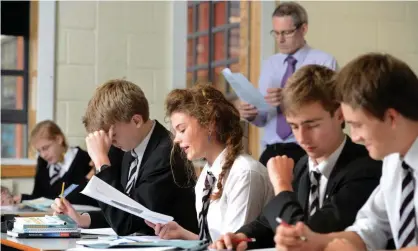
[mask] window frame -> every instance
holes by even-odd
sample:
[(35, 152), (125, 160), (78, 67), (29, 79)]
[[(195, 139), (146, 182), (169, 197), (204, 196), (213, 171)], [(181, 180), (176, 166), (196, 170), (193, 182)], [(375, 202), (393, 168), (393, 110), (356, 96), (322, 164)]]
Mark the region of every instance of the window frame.
[[(25, 35), (21, 36), (15, 36), (18, 37), (23, 37), (23, 60), (24, 62), (22, 70), (10, 69), (1, 69), (1, 77), (5, 76), (22, 77), (23, 79), (23, 109), (5, 109), (1, 108), (1, 124), (21, 124), (28, 125), (28, 114), (29, 108), (28, 110), (29, 90), (29, 62), (30, 58), (29, 47), (29, 35)], [(3, 35), (8, 35), (6, 34), (0, 34)]]
[[(215, 79), (215, 68), (221, 66), (230, 67), (230, 65), (239, 63), (239, 57), (235, 58), (231, 58), (229, 49), (230, 37), (230, 31), (233, 29), (240, 29), (240, 23), (226, 23), (219, 26), (215, 26), (215, 20), (214, 16), (215, 10), (215, 4), (219, 3), (219, 1), (188, 1), (187, 8), (192, 8), (192, 32), (187, 34), (187, 42), (192, 39), (192, 46), (191, 50), (192, 56), (192, 61), (191, 66), (187, 66), (186, 70), (187, 74), (192, 73), (192, 86), (196, 83), (199, 70), (208, 70), (208, 76), (207, 81), (212, 84)], [(207, 64), (197, 64), (198, 56), (197, 50), (198, 39), (207, 36), (208, 38), (208, 57)], [(223, 41), (223, 46), (225, 53), (225, 58), (221, 60), (214, 60), (214, 37), (216, 33), (223, 33), (224, 38)], [(208, 29), (203, 31), (198, 31), (199, 13), (199, 6), (208, 2)], [(231, 16), (231, 1), (225, 1), (225, 20), (227, 21)], [(230, 86), (226, 84), (226, 94), (230, 94)]]

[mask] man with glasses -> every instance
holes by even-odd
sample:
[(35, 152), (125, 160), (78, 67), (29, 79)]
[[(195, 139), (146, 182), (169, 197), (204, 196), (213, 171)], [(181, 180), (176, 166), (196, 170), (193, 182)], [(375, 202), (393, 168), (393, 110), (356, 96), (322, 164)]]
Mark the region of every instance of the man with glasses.
[(322, 51), (310, 47), (306, 42), (305, 38), (308, 28), (308, 18), (306, 10), (296, 2), (283, 2), (274, 10), (272, 19), (273, 29), (270, 33), (276, 40), (280, 52), (268, 58), (263, 64), (259, 80), (259, 90), (265, 96), (265, 100), (272, 106), (277, 108), (269, 112), (263, 112), (259, 111), (252, 105), (243, 103), (239, 106), (239, 110), (242, 117), (258, 127), (265, 127), (262, 143), (265, 149), (260, 158), (260, 162), (265, 165), (270, 158), (279, 155), (285, 155), (293, 159), (295, 163), (305, 154), (302, 148), (297, 144), (294, 136), (279, 107), (282, 97), (282, 89), (290, 75), (302, 66), (312, 64), (322, 65), (334, 70), (337, 68), (337, 63), (334, 57)]

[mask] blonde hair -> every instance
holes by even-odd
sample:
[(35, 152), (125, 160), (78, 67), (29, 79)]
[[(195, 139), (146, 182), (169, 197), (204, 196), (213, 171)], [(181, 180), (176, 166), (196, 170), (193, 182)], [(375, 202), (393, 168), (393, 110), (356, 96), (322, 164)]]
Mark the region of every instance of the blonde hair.
[(281, 104), (281, 108), (284, 114), (296, 113), (301, 106), (314, 102), (320, 102), (324, 109), (333, 115), (334, 113), (340, 106), (335, 97), (335, 85), (332, 79), (335, 75), (334, 71), (324, 66), (316, 65), (306, 65), (297, 70), (288, 80), (282, 94), (283, 94), (283, 99)]
[(141, 88), (133, 83), (122, 79), (115, 79), (107, 82), (98, 87), (89, 102), (84, 116), (83, 116), (82, 121), (87, 131), (90, 132), (103, 129), (107, 131), (111, 125), (117, 122), (129, 122), (135, 114), (142, 115), (144, 122), (148, 121), (149, 117), (149, 107), (148, 102)]
[(50, 140), (55, 140), (60, 135), (63, 139), (62, 145), (65, 151), (64, 152), (68, 149), (68, 145), (66, 139), (66, 138), (63, 133), (59, 126), (54, 122), (50, 120), (45, 120), (36, 124), (34, 128), (31, 132), (29, 141), (31, 145), (37, 140), (41, 138), (47, 139)]
[(240, 122), (240, 116), (238, 110), (225, 97), (222, 93), (211, 85), (207, 84), (199, 84), (187, 89), (177, 89), (170, 92), (167, 97), (165, 102), (166, 116), (170, 116), (175, 112), (183, 112), (195, 118), (202, 127), (207, 128), (214, 124), (214, 130), (212, 136), (221, 143), (226, 145), (226, 156), (217, 184), (218, 192), (213, 195), (211, 199), (215, 200), (221, 197), (223, 190), (223, 181), (225, 176), (232, 166), (235, 160), (243, 150), (242, 140), (243, 136), (243, 131)]

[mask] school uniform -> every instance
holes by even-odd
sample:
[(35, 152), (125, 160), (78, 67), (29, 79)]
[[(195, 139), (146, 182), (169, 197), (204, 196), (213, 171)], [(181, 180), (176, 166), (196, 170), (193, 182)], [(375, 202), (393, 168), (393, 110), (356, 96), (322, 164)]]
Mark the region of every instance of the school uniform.
[(366, 245), (367, 250), (373, 250), (384, 249), (388, 240), (393, 239), (396, 249), (418, 246), (418, 187), (417, 183), (418, 179), (418, 137), (409, 149), (404, 157), (397, 153), (389, 155), (383, 159), (383, 173), (379, 185), (359, 212), (353, 225), (347, 228), (346, 231), (354, 231), (360, 236)]
[(243, 233), (252, 238), (256, 238), (257, 242), (249, 244), (250, 248), (261, 248), (274, 247), (274, 234), (278, 224), (275, 218), (279, 217), (290, 225), (301, 221), (308, 225), (314, 232), (327, 233), (343, 230), (354, 222), (357, 213), (366, 201), (379, 182), (382, 170), (382, 162), (371, 159), (364, 146), (353, 143), (347, 135), (344, 142), (332, 153), (328, 159), (315, 166), (306, 154), (294, 167), (294, 178), (292, 183), (293, 191), (284, 191), (275, 196), (263, 210), (262, 214), (254, 221), (242, 227), (237, 232)]
[[(101, 171), (96, 175), (105, 182), (127, 195), (150, 210), (160, 213), (172, 216), (176, 222), (186, 229), (197, 233), (196, 211), (194, 207), (195, 201), (195, 195), (194, 191), (195, 181), (194, 172), (186, 164), (187, 161), (181, 155), (180, 149), (176, 148), (171, 159), (171, 153), (173, 144), (170, 132), (163, 126), (158, 121), (154, 121), (153, 128), (143, 141), (134, 149), (125, 153), (123, 159), (121, 168), (114, 166), (103, 167)], [(115, 230), (118, 235), (128, 235), (134, 233), (140, 233), (148, 235), (154, 235), (154, 230), (147, 225), (143, 219), (119, 209), (113, 207), (101, 202), (98, 202), (102, 212), (89, 212), (91, 220), (90, 228), (106, 227), (110, 226)]]
[(215, 200), (210, 199), (210, 195), (219, 192), (217, 185), (222, 168), (226, 155), (226, 148), (216, 159), (211, 166), (206, 164), (197, 182), (195, 190), (196, 196), (196, 210), (198, 213), (198, 219), (200, 231), (199, 235), (201, 239), (207, 239), (210, 241), (215, 241), (223, 234), (230, 232), (234, 232), (245, 224), (254, 220), (261, 212), (264, 207), (273, 196), (273, 190), (268, 175), (267, 169), (259, 162), (247, 154), (240, 154), (235, 160), (231, 168), (224, 177), (223, 184), (223, 191), (221, 197)]
[[(61, 194), (62, 188), (62, 183), (65, 182), (65, 189), (72, 184), (76, 184), (81, 185), (86, 183), (86, 175), (90, 172), (92, 167), (89, 164), (90, 158), (87, 152), (77, 147), (69, 147), (64, 156), (64, 160), (55, 164), (48, 164), (45, 160), (38, 156), (37, 162), (34, 186), (32, 194), (22, 194), (22, 201), (34, 199), (42, 197), (53, 199), (57, 198)], [(67, 199), (72, 203), (75, 204), (96, 205), (96, 201), (84, 195), (73, 191)]]

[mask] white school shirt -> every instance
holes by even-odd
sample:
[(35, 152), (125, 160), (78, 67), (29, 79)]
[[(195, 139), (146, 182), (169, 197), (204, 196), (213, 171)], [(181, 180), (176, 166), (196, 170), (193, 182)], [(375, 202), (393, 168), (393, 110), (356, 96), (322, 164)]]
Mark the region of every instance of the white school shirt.
[[(235, 160), (232, 167), (224, 178), (223, 188), (223, 192), (221, 197), (215, 201), (211, 201), (208, 210), (207, 217), (208, 227), (212, 240), (217, 240), (223, 234), (229, 232), (234, 232), (244, 225), (256, 219), (264, 207), (273, 198), (273, 189), (268, 176), (267, 168), (248, 154), (241, 154)], [(216, 187), (219, 176), (222, 170), (222, 166), (226, 153), (225, 149), (216, 159), (211, 167), (206, 164), (195, 186), (196, 202), (196, 210), (198, 216), (202, 208), (202, 197), (206, 176), (208, 171), (212, 172), (216, 179), (212, 193), (219, 191)]]
[[(368, 250), (384, 249), (389, 239), (394, 238), (395, 245), (398, 249), (401, 245), (398, 240), (398, 233), (400, 226), (400, 206), (402, 197), (401, 194), (403, 175), (404, 171), (402, 167), (402, 161), (404, 161), (412, 168), (415, 187), (413, 201), (415, 209), (415, 220), (418, 227), (418, 189), (417, 185), (418, 177), (418, 137), (412, 145), (402, 160), (399, 153), (391, 154), (384, 158), (383, 163), (382, 175), (379, 186), (373, 192), (365, 204), (358, 213), (355, 221), (352, 226), (348, 227), (345, 231), (354, 231), (362, 238), (365, 243)], [(418, 229), (416, 229), (416, 236), (418, 236)]]
[[(76, 147), (69, 147), (64, 155), (64, 158), (62, 162), (58, 162), (57, 164), (61, 166), (59, 173), (59, 177), (62, 178), (66, 173), (69, 169), (76, 156), (78, 152), (78, 148)], [(55, 165), (48, 165), (49, 177), (52, 177), (54, 173), (54, 169), (53, 166)]]

